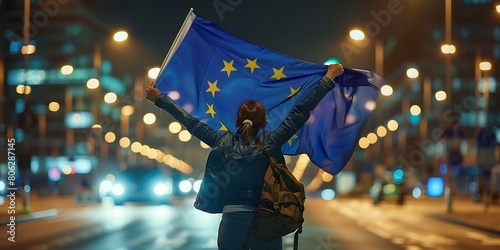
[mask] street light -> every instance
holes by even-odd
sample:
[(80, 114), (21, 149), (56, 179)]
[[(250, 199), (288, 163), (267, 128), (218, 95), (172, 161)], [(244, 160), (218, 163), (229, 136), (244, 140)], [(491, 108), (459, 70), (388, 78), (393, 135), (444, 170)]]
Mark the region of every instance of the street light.
[(398, 122), (394, 120), (390, 120), (387, 124), (388, 129), (391, 131), (395, 131), (397, 130), (399, 125), (398, 126)]
[(155, 68), (151, 68), (148, 72), (148, 76), (149, 78), (154, 80), (155, 79), (157, 78), (160, 71), (160, 68), (158, 67), (153, 67)]
[(143, 116), (143, 120), (145, 124), (149, 125), (153, 124), (156, 120), (156, 116), (152, 113), (148, 113)]
[(410, 108), (410, 112), (413, 116), (417, 116), (421, 114), (421, 108), (417, 105), (412, 105)]
[(393, 94), (393, 88), (389, 85), (384, 85), (381, 87), (381, 91), (382, 95), (387, 96), (389, 96)]
[(28, 55), (35, 53), (36, 49), (36, 46), (34, 45), (24, 45), (26, 46), (22, 46), (21, 51), (21, 52), (24, 56), (25, 54)]
[(66, 65), (62, 66), (60, 70), (61, 74), (65, 75), (69, 75), (72, 74), (74, 69), (73, 68), (71, 65)]
[(456, 51), (456, 47), (454, 45), (450, 44), (445, 44), (441, 46), (441, 52), (444, 54), (454, 54)]
[(183, 131), (180, 131), (178, 136), (180, 141), (184, 142), (188, 142), (191, 139), (192, 135), (188, 132), (190, 131), (185, 130), (181, 130)]
[(499, 14), (500, 12), (500, 4), (497, 4), (496, 6), (496, 10)]
[[(384, 47), (382, 42), (380, 39), (376, 39), (375, 42), (375, 73), (381, 76), (383, 75), (384, 53)], [(356, 41), (359, 41), (364, 40), (366, 36), (365, 36), (364, 32), (358, 29), (352, 29), (349, 33), (350, 38)]]
[(100, 86), (99, 80), (95, 78), (92, 78), (87, 81), (86, 85), (88, 89), (95, 89)]
[(381, 138), (386, 136), (387, 134), (387, 130), (384, 126), (380, 126), (378, 127), (376, 132), (379, 137), (381, 137)]
[(116, 102), (117, 98), (117, 95), (115, 93), (111, 92), (107, 93), (104, 97), (104, 101), (109, 104), (111, 104), (115, 102)]
[(174, 134), (179, 133), (182, 129), (182, 128), (181, 124), (175, 121), (171, 123), (170, 123), (169, 127), (169, 131)]
[(408, 77), (413, 79), (418, 77), (419, 75), (419, 71), (415, 68), (410, 68), (408, 69), (407, 69), (406, 73)]
[(492, 64), (491, 63), (487, 61), (484, 61), (479, 63), (479, 67), (481, 71), (487, 71), (491, 70), (492, 66)]
[(48, 109), (53, 112), (57, 112), (60, 108), (60, 104), (57, 102), (50, 102), (48, 106)]
[(362, 137), (359, 139), (359, 143), (358, 143), (360, 147), (360, 148), (364, 149), (368, 148), (369, 144), (370, 145), (369, 141), (366, 137)]
[(437, 91), (435, 94), (435, 98), (437, 101), (441, 101), (445, 100), (447, 96), (445, 91), (444, 91), (440, 90), (442, 91)]
[(127, 40), (128, 36), (128, 33), (125, 31), (119, 31), (114, 34), (113, 39), (117, 42), (122, 42), (126, 40)]
[(479, 68), (484, 75), (483, 76), (483, 89), (484, 109), (485, 119), (486, 117), (484, 124), (486, 126), (488, 126), (488, 122), (489, 102), (489, 72), (492, 68), (492, 64), (487, 61), (483, 61), (479, 63)]
[(354, 29), (352, 30), (351, 30), (349, 34), (352, 39), (358, 41), (364, 40), (365, 36), (364, 32), (358, 29)]

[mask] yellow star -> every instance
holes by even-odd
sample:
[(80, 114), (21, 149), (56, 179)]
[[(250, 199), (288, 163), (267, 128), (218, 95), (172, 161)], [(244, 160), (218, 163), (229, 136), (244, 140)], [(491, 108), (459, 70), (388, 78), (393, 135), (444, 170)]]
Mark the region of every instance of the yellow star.
[(295, 89), (292, 87), (290, 87), (291, 94), (288, 96), (286, 97), (288, 98), (292, 97), (292, 98), (300, 91), (301, 87), (297, 88), (299, 89)]
[(237, 71), (236, 68), (233, 67), (234, 60), (233, 60), (229, 62), (225, 62), (227, 61), (223, 60), (224, 66), (222, 70), (220, 71), (223, 72), (225, 71), (227, 74), (229, 78), (231, 73), (233, 71)]
[(221, 127), (218, 129), (224, 131), (228, 131), (227, 127), (221, 122), (219, 123), (221, 123)]
[(283, 72), (284, 68), (284, 66), (279, 69), (277, 69), (273, 67), (274, 74), (270, 77), (275, 79), (277, 80), (281, 80), (279, 79), (287, 77)]
[(292, 146), (292, 140), (296, 138), (298, 138), (298, 137), (295, 133), (288, 141), (289, 145)]
[(211, 105), (207, 104), (208, 110), (207, 109), (206, 114), (211, 114), (212, 116), (213, 119), (214, 117), (214, 116), (216, 113), (213, 106), (215, 105), (213, 104)]
[(215, 92), (220, 91), (220, 90), (217, 86), (218, 80), (217, 80), (214, 82), (207, 81), (209, 86), (207, 90), (205, 91), (207, 92), (211, 92), (214, 98), (215, 96)]
[(246, 59), (248, 63), (243, 67), (245, 67), (250, 68), (251, 72), (252, 73), (253, 73), (255, 68), (260, 68), (259, 64), (258, 66), (257, 63), (257, 58), (253, 59), (255, 60), (251, 60), (247, 58)]

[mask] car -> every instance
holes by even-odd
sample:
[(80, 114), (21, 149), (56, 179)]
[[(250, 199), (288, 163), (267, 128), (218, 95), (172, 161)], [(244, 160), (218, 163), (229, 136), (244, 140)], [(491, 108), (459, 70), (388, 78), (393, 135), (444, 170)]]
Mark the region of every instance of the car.
[(370, 188), (369, 192), (372, 199), (374, 205), (376, 205), (383, 201), (395, 202), (400, 205), (404, 205), (404, 191), (401, 183), (397, 184), (393, 183), (384, 183), (380, 180), (376, 180)]
[(113, 200), (115, 205), (122, 205), (127, 202), (142, 202), (158, 204), (169, 204), (173, 190), (173, 184), (172, 180), (163, 170), (158, 167), (143, 165), (132, 165), (117, 173), (107, 175), (105, 180), (101, 181), (99, 188), (100, 197), (111, 197)]

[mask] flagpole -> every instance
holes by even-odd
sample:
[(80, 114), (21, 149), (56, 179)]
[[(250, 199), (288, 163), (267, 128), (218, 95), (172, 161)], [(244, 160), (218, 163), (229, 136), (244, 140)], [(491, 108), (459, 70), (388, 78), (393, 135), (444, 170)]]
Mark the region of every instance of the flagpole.
[(196, 16), (193, 11), (195, 10), (191, 7), (186, 17), (171, 46), (161, 66), (160, 71), (158, 75), (161, 75), (164, 69), (168, 64), (170, 60), (173, 56), (186, 35), (193, 21)]

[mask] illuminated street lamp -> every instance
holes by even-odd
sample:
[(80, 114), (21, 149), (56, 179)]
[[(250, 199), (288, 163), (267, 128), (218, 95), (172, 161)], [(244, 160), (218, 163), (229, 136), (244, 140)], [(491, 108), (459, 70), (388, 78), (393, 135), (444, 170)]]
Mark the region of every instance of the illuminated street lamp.
[(123, 106), (121, 110), (121, 114), (124, 116), (129, 116), (133, 114), (135, 110), (135, 108), (131, 105), (125, 105), (127, 106)]
[(419, 75), (419, 71), (415, 68), (409, 68), (406, 72), (406, 73), (408, 77), (413, 79), (418, 77)]
[(116, 102), (117, 98), (117, 95), (115, 94), (116, 93), (111, 92), (107, 93), (104, 97), (104, 101), (109, 104)]
[(188, 132), (190, 131), (185, 130), (181, 130), (183, 131), (180, 131), (178, 136), (180, 141), (184, 142), (188, 142), (191, 139), (192, 135)]
[(57, 112), (60, 108), (60, 104), (57, 102), (50, 102), (48, 106), (48, 109), (52, 112)]
[(364, 149), (368, 148), (368, 147), (370, 144), (367, 138), (365, 137), (363, 137), (359, 139), (359, 143), (358, 143), (360, 147), (360, 148)]
[(421, 114), (421, 108), (417, 105), (412, 105), (410, 108), (410, 112), (413, 116), (417, 116)]
[(100, 86), (99, 80), (95, 78), (92, 78), (87, 81), (86, 85), (88, 89), (95, 89)]
[(126, 40), (127, 40), (128, 36), (128, 33), (125, 31), (119, 31), (114, 34), (113, 39), (117, 42), (122, 42)]
[(152, 113), (148, 113), (143, 116), (143, 120), (145, 124), (149, 125), (153, 124), (156, 120), (156, 116)]
[(130, 139), (127, 137), (122, 137), (119, 141), (119, 143), (120, 147), (125, 148), (129, 147), (130, 145)]
[(358, 41), (364, 40), (365, 36), (364, 32), (358, 29), (354, 29), (352, 30), (351, 30), (349, 34), (352, 39)]
[(384, 85), (381, 87), (381, 91), (382, 95), (387, 96), (391, 96), (393, 93), (393, 88), (389, 85)]
[(390, 120), (387, 125), (388, 129), (391, 131), (395, 131), (397, 130), (399, 125), (398, 126), (398, 122), (394, 120)]
[[(376, 39), (375, 42), (374, 46), (375, 52), (375, 73), (381, 76), (383, 75), (384, 55), (384, 47), (383, 43), (381, 39)], [(349, 33), (350, 38), (356, 41), (360, 41), (365, 39), (366, 36), (365, 36), (364, 32), (358, 29), (352, 29)]]
[(380, 126), (378, 127), (376, 132), (379, 137), (381, 137), (381, 138), (386, 136), (387, 134), (387, 130), (384, 126)]
[(36, 49), (36, 46), (34, 45), (24, 45), (26, 46), (22, 46), (21, 51), (21, 52), (24, 56), (25, 54), (29, 55), (35, 53)]
[(481, 71), (487, 71), (491, 70), (492, 66), (492, 64), (491, 63), (487, 61), (484, 61), (479, 63), (479, 67)]
[(26, 95), (30, 94), (31, 90), (31, 87), (29, 85), (25, 85), (21, 84), (22, 85), (17, 85), (16, 90), (17, 93), (22, 95), (22, 94)]
[(109, 143), (111, 143), (115, 141), (116, 139), (116, 135), (112, 132), (107, 132), (104, 137), (105, 141)]
[(435, 94), (435, 98), (437, 101), (441, 101), (445, 100), (447, 96), (445, 91), (444, 91), (440, 90), (442, 91), (437, 91)]
[(375, 144), (377, 142), (378, 138), (376, 134), (372, 132), (368, 134), (367, 137), (369, 143), (371, 144)]
[(65, 75), (69, 75), (73, 73), (74, 68), (70, 65), (65, 65), (63, 66), (62, 66), (60, 70), (61, 74)]
[(149, 78), (154, 80), (155, 79), (157, 78), (160, 71), (160, 68), (158, 67), (153, 67), (155, 68), (151, 68), (148, 72), (148, 76)]
[(499, 14), (500, 12), (500, 4), (497, 4), (496, 6), (496, 10)]
[(174, 134), (179, 133), (182, 129), (182, 128), (181, 124), (175, 121), (171, 123), (170, 122), (169, 128), (168, 126), (170, 132)]
[(441, 52), (444, 54), (454, 54), (456, 51), (456, 47), (454, 45), (450, 44), (445, 44), (441, 46)]

